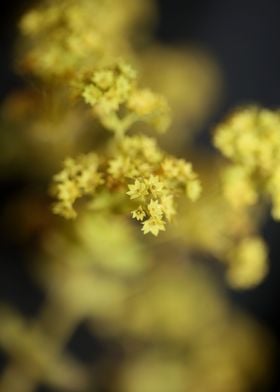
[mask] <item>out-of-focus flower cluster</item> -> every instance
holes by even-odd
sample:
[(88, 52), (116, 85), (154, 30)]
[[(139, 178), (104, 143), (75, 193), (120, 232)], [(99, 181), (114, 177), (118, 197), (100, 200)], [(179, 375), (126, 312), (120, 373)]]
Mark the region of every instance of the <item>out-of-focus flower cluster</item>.
[(272, 203), (272, 214), (275, 219), (280, 219), (280, 189), (279, 185), (280, 171), (280, 141), (279, 137), (280, 127), (280, 112), (256, 107), (250, 107), (239, 110), (234, 113), (224, 122), (219, 125), (216, 130), (214, 140), (215, 146), (228, 158), (233, 162), (225, 169), (224, 180), (224, 191), (227, 198), (237, 208), (255, 204), (260, 199), (269, 197)]
[(177, 220), (177, 224), (172, 226), (170, 235), (177, 243), (185, 245), (188, 249), (203, 255), (209, 255), (223, 263), (226, 268), (226, 275), (231, 286), (238, 288), (248, 288), (259, 284), (264, 278), (268, 272), (269, 267), (268, 249), (260, 233), (261, 226), (264, 218), (264, 213), (258, 206), (253, 209), (237, 209), (228, 202), (223, 193), (223, 184), (220, 180), (224, 173), (224, 166), (223, 162), (205, 151), (197, 153), (195, 164), (199, 171), (204, 190), (196, 203), (191, 204), (187, 202), (180, 204), (180, 215)]
[(124, 54), (130, 55), (134, 32), (141, 24), (145, 24), (152, 14), (153, 2), (143, 0), (140, 5), (139, 0), (104, 0), (100, 1), (82, 0), (78, 2), (66, 0), (56, 1), (45, 1), (25, 14), (20, 23), (20, 28), (25, 40), (21, 42), (20, 50), (22, 54), (19, 63), (22, 69), (45, 79), (75, 76), (77, 71), (88, 70), (104, 61), (110, 61)]

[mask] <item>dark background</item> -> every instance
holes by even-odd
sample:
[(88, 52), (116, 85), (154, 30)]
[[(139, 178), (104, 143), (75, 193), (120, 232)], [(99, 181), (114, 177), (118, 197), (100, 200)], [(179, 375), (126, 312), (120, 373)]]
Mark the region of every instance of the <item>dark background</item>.
[[(280, 53), (279, 49), (280, 31), (280, 0), (158, 0), (160, 11), (160, 22), (157, 33), (158, 37), (163, 41), (171, 43), (194, 43), (211, 51), (223, 70), (226, 88), (223, 101), (211, 120), (209, 126), (213, 124), (235, 106), (244, 103), (255, 102), (272, 108), (280, 106)], [(264, 235), (270, 246), (271, 270), (267, 279), (256, 289), (244, 292), (229, 292), (236, 302), (264, 324), (279, 338), (280, 327), (278, 316), (280, 289), (280, 266), (278, 260), (280, 253), (280, 225), (269, 220), (264, 229)], [(12, 246), (3, 232), (0, 214), (0, 246), (0, 299), (12, 302), (29, 315), (35, 314), (42, 298), (40, 291), (29, 279), (23, 267), (23, 252)], [(9, 2), (2, 1), (0, 7), (0, 101), (12, 87), (21, 83), (11, 70), (12, 48), (16, 32), (16, 20), (30, 1), (13, 0)], [(18, 190), (19, 184), (1, 183), (1, 200), (5, 200)], [(266, 392), (280, 392), (280, 384), (276, 366), (274, 382)], [(4, 357), (0, 350), (0, 362)], [(86, 352), (79, 355), (88, 356)]]

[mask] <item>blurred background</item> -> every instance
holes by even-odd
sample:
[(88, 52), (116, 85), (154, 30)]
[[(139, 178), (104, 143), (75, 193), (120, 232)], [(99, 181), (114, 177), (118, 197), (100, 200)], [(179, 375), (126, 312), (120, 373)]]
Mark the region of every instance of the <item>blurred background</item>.
[[(161, 41), (174, 44), (195, 45), (210, 52), (221, 68), (224, 81), (224, 89), (219, 104), (202, 131), (213, 127), (215, 123), (236, 106), (246, 103), (257, 103), (274, 109), (280, 105), (280, 53), (279, 49), (280, 29), (279, 17), (280, 11), (280, 2), (276, 0), (158, 0), (159, 12), (160, 16), (156, 34)], [(44, 296), (42, 291), (30, 278), (24, 266), (27, 253), (23, 248), (32, 246), (32, 241), (36, 242), (36, 232), (33, 238), (29, 238), (26, 244), (23, 240), (20, 246), (14, 243), (10, 232), (6, 232), (4, 213), (1, 209), (7, 200), (14, 198), (24, 190), (25, 184), (20, 178), (1, 178), (0, 211), (0, 261), (0, 299), (12, 304), (23, 313), (29, 315), (36, 315)], [(280, 235), (280, 225), (269, 220), (264, 227), (264, 236), (270, 247), (271, 268), (268, 277), (257, 288), (240, 292), (228, 289), (229, 294), (236, 303), (269, 329), (279, 341), (280, 335), (279, 309), (280, 287), (279, 241)], [(0, 100), (3, 100), (11, 89), (21, 85), (22, 81), (13, 71), (12, 63), (13, 55), (13, 46), (17, 32), (16, 25), (18, 18), (31, 2), (26, 0), (14, 0), (10, 2), (0, 2)], [(90, 339), (82, 325), (72, 342), (72, 349), (85, 361), (91, 359), (91, 353), (107, 349), (106, 344)], [(280, 392), (280, 381), (276, 371), (280, 364), (276, 358), (274, 376), (270, 386), (263, 392)], [(198, 143), (209, 145), (209, 133), (203, 132), (198, 135)], [(5, 354), (0, 351), (1, 368), (5, 365)]]

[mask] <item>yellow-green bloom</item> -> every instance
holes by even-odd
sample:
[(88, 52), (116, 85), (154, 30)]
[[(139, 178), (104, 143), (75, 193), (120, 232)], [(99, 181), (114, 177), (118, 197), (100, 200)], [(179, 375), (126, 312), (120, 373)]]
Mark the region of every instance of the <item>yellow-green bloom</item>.
[[(131, 209), (132, 218), (142, 222), (142, 229), (145, 234), (149, 232), (157, 236), (160, 231), (165, 230), (166, 223), (172, 219), (176, 213), (175, 199), (184, 196), (185, 189), (188, 188), (187, 197), (193, 201), (199, 196), (200, 184), (197, 174), (193, 170), (191, 164), (168, 155), (158, 147), (154, 139), (139, 135), (131, 137), (126, 136), (119, 140), (115, 139), (109, 150), (98, 156), (94, 154), (84, 155), (76, 159), (69, 158), (65, 160), (63, 170), (54, 177), (53, 193), (57, 200), (54, 206), (54, 212), (68, 218), (73, 218), (77, 215), (74, 206), (75, 201), (84, 196), (96, 197), (102, 192), (109, 192), (117, 200), (120, 195), (128, 196), (121, 201)], [(163, 170), (164, 162), (172, 162), (172, 171)]]
[(160, 132), (166, 131), (170, 123), (170, 109), (164, 97), (153, 92), (147, 89), (143, 89), (138, 86), (138, 80), (137, 73), (131, 65), (120, 59), (109, 66), (94, 70), (92, 74), (87, 73), (76, 81), (73, 85), (78, 94), (83, 98), (85, 102), (91, 106), (94, 114), (106, 129), (113, 131), (118, 137), (123, 136), (125, 132), (129, 130), (134, 123), (139, 122), (144, 122), (150, 125)]
[(280, 111), (261, 108), (252, 106), (238, 110), (216, 128), (214, 139), (214, 144), (231, 162), (225, 170), (223, 178), (224, 189), (225, 195), (232, 204), (236, 207), (241, 207), (254, 204), (261, 198), (268, 197), (272, 200), (272, 213), (275, 219), (279, 219), (280, 193), (279, 181), (280, 161)]

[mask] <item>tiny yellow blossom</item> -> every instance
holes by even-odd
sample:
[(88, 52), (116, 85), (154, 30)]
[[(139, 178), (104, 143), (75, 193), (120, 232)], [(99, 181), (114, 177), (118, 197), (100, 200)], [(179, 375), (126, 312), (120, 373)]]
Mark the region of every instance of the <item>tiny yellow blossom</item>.
[(164, 221), (160, 220), (162, 219), (157, 219), (153, 217), (152, 217), (143, 222), (142, 232), (143, 230), (144, 234), (152, 233), (155, 236), (157, 236), (160, 231), (164, 231), (165, 230), (165, 226)]
[(95, 72), (92, 78), (93, 83), (100, 89), (104, 91), (107, 90), (113, 85), (114, 81), (114, 74), (113, 70), (109, 70), (104, 69), (106, 70), (102, 70)]
[(161, 219), (163, 215), (163, 210), (162, 206), (158, 200), (154, 200), (152, 199), (148, 205), (148, 210), (152, 218), (159, 220), (161, 220)]
[(129, 190), (126, 194), (132, 199), (139, 198), (141, 198), (147, 195), (148, 193), (148, 191), (147, 186), (145, 181), (143, 181), (136, 179), (134, 183), (135, 184), (129, 184), (128, 186)]
[(132, 211), (132, 217), (135, 219), (139, 221), (143, 221), (143, 220), (146, 216), (146, 214), (142, 206), (140, 205), (136, 210)]
[(129, 172), (131, 171), (131, 167), (130, 162), (128, 158), (120, 155), (108, 161), (108, 172), (112, 177), (117, 179), (119, 178), (126, 177)]
[(154, 175), (150, 175), (146, 180), (145, 182), (148, 189), (152, 196), (158, 198), (156, 197), (160, 197), (166, 194), (166, 191), (164, 183), (159, 177)]
[(165, 159), (164, 159), (161, 165), (163, 171), (165, 175), (171, 178), (177, 178), (179, 175), (179, 168), (176, 160), (169, 157)]

